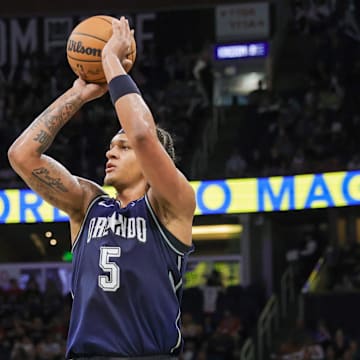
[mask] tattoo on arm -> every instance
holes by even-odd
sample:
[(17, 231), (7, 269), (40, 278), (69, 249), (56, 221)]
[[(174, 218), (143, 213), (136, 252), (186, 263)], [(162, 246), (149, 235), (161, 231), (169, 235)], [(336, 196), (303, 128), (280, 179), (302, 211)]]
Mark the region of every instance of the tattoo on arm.
[(41, 154), (45, 152), (49, 147), (51, 144), (53, 140), (53, 136), (50, 135), (50, 134), (43, 130), (40, 130), (40, 131), (35, 137), (33, 140), (39, 143), (40, 143), (40, 145), (37, 150), (38, 153)]
[(42, 119), (53, 110), (53, 109), (51, 105), (46, 109), (34, 120), (30, 126), (30, 130), (35, 130), (39, 128), (42, 123)]
[(45, 152), (50, 146), (59, 130), (63, 127), (76, 112), (81, 106), (81, 100), (77, 95), (73, 95), (65, 99), (63, 103), (56, 106), (52, 105), (40, 114), (36, 120), (30, 125), (30, 130), (35, 130), (41, 127), (41, 125), (45, 125), (46, 129), (42, 128), (38, 134), (32, 139), (41, 144), (37, 150), (40, 154), (41, 153)]
[(66, 123), (75, 113), (80, 107), (81, 102), (79, 98), (75, 97), (76, 98), (71, 98), (66, 101), (63, 105), (58, 107), (52, 111), (48, 113), (44, 113), (43, 115), (39, 117), (39, 121), (43, 122), (51, 134), (55, 135)]
[(32, 171), (32, 175), (36, 178), (41, 182), (49, 187), (54, 190), (62, 192), (68, 192), (68, 189), (64, 186), (59, 177), (54, 177), (50, 175), (50, 171), (47, 168), (43, 167), (39, 167), (41, 168), (37, 168)]

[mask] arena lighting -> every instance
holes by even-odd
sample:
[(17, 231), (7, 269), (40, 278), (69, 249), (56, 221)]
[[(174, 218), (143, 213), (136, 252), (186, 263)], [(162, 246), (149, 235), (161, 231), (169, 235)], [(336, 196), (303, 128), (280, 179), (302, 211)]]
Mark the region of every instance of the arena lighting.
[(219, 225), (205, 225), (193, 226), (192, 231), (193, 240), (226, 240), (230, 239), (239, 238), (243, 228), (241, 224), (223, 224)]
[(267, 42), (254, 42), (252, 43), (247, 43), (227, 44), (215, 45), (214, 52), (214, 56), (216, 60), (244, 59), (249, 58), (263, 58), (267, 57), (268, 53), (268, 49), (269, 47)]

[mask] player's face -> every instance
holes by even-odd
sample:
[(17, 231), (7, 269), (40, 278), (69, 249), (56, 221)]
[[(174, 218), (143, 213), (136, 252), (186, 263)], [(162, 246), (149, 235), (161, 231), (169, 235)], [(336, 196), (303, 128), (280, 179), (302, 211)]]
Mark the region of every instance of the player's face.
[(114, 136), (110, 144), (109, 150), (106, 153), (107, 163), (106, 163), (104, 183), (106, 185), (111, 185), (115, 187), (132, 186), (130, 185), (135, 184), (143, 179), (143, 175), (134, 151), (131, 147), (125, 134), (121, 133)]

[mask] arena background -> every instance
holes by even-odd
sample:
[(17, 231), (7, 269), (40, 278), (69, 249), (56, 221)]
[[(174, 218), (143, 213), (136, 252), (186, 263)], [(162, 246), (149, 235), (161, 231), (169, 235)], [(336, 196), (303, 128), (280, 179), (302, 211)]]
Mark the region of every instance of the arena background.
[[(85, 17), (100, 13), (129, 16), (136, 31), (139, 55), (133, 75), (144, 87), (144, 93), (157, 117), (170, 128), (174, 127), (180, 156), (179, 166), (192, 181), (197, 194), (198, 209), (194, 224), (194, 241), (197, 250), (190, 263), (182, 312), (192, 314), (192, 325), (202, 329), (195, 337), (188, 336), (183, 356), (188, 359), (213, 358), (229, 359), (306, 358), (330, 359), (333, 351), (339, 359), (358, 355), (359, 315), (358, 311), (360, 222), (358, 214), (360, 165), (357, 138), (360, 117), (358, 83), (360, 71), (360, 44), (359, 5), (354, 1), (228, 1), (224, 4), (216, 1), (169, 2), (165, 1), (109, 1), (105, 3), (90, 1), (71, 2), (14, 1), (0, 4), (0, 79), (1, 83), (0, 160), (0, 219), (0, 280), (3, 289), (0, 306), (1, 359), (16, 358), (15, 344), (21, 344), (21, 337), (15, 330), (20, 307), (31, 308), (34, 304), (20, 297), (11, 300), (9, 279), (15, 277), (27, 295), (29, 282), (36, 279), (43, 294), (49, 280), (54, 281), (62, 296), (67, 296), (70, 271), (68, 229), (65, 217), (33, 196), (9, 168), (5, 151), (19, 132), (39, 113), (46, 102), (69, 85), (74, 77), (67, 64), (64, 50), (67, 37), (74, 25)], [(99, 105), (91, 104), (79, 116), (77, 124), (70, 123), (50, 153), (73, 170), (101, 182), (104, 159), (100, 156), (116, 128), (105, 98)], [(216, 321), (212, 333), (205, 334), (206, 291), (215, 291), (218, 297), (215, 306)], [(229, 338), (216, 337), (216, 326), (223, 326), (229, 309), (235, 318), (236, 330)], [(236, 46), (235, 57), (221, 60), (215, 57), (217, 46)], [(82, 155), (76, 160), (67, 149), (69, 143)], [(82, 143), (84, 124), (87, 128), (88, 142)], [(30, 334), (34, 327), (23, 323), (22, 327)], [(97, 117), (106, 117), (108, 126), (98, 122)], [(89, 155), (96, 168), (85, 163)], [(226, 228), (199, 227), (225, 224)], [(59, 311), (66, 320), (66, 306)], [(31, 338), (35, 345), (43, 342), (38, 338)], [(46, 304), (41, 294), (35, 300)]]

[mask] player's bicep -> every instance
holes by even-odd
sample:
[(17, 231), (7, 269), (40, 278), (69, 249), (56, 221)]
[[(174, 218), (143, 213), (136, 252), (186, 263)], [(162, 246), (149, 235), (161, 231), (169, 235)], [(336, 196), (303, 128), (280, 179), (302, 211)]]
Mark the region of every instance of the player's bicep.
[(52, 205), (62, 210), (71, 215), (82, 211), (84, 206), (84, 191), (77, 178), (70, 173), (65, 167), (53, 159), (43, 154), (41, 157), (29, 160), (26, 165), (15, 165), (15, 169), (31, 189)]

